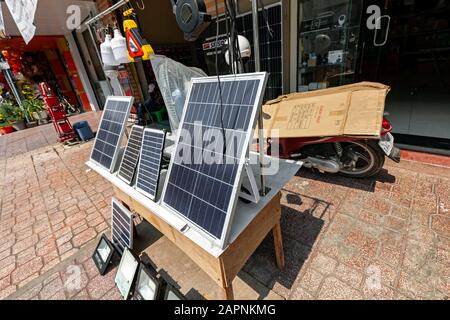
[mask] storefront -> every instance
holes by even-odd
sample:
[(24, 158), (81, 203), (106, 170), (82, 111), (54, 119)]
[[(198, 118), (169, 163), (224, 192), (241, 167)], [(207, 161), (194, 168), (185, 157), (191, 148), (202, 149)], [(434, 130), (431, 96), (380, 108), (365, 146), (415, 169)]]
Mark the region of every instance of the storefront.
[[(1, 47), (3, 55), (10, 65), (13, 74), (16, 80), (16, 84), (24, 97), (30, 99), (39, 94), (39, 83), (44, 82), (48, 83), (53, 89), (56, 92), (83, 111), (90, 111), (91, 107), (85, 91), (79, 77), (73, 58), (63, 36), (36, 36), (27, 46), (21, 37), (16, 37), (6, 40), (2, 40)], [(4, 88), (8, 86), (3, 75), (0, 80)]]
[[(439, 149), (448, 148), (450, 137), (450, 97), (449, 92), (450, 60), (450, 4), (448, 0), (419, 1), (415, 0), (382, 1), (344, 0), (324, 0), (284, 1), (263, 0), (265, 12), (260, 11), (259, 19), (261, 62), (262, 70), (270, 73), (265, 100), (287, 93), (315, 90), (363, 81), (375, 81), (389, 85), (392, 89), (387, 101), (386, 110), (393, 125), (399, 143)], [(157, 4), (147, 5), (142, 10), (136, 9), (143, 36), (148, 40), (157, 54), (163, 54), (186, 65), (202, 68), (207, 74), (227, 73), (229, 68), (225, 63), (224, 50), (220, 50), (218, 71), (215, 64), (215, 39), (216, 27), (214, 22), (195, 43), (185, 41), (173, 14), (170, 1), (162, 1)], [(139, 62), (121, 67), (121, 80), (129, 95), (134, 95), (137, 102), (147, 99), (147, 85), (155, 82), (150, 62)], [(74, 35), (88, 70), (89, 77), (97, 96), (108, 91), (108, 84), (88, 32), (85, 28)], [(238, 1), (236, 27), (239, 33), (247, 37), (252, 45), (253, 39), (250, 6), (250, 2)], [(220, 25), (219, 47), (226, 41), (226, 27), (223, 17), (224, 8), (223, 1), (219, 1)], [(108, 17), (102, 20), (103, 25), (118, 21), (121, 26), (121, 10), (117, 10), (114, 18)], [(113, 5), (114, 1), (99, 1), (96, 10), (101, 11)], [(205, 1), (209, 15), (215, 16), (215, 1)], [(254, 72), (254, 62), (251, 58), (246, 67), (247, 72)], [(105, 98), (99, 97), (98, 102)]]
[[(450, 3), (446, 1), (416, 1), (412, 0), (398, 1), (351, 1), (347, 0), (321, 1), (301, 1), (296, 9), (298, 13), (298, 42), (296, 90), (305, 91), (362, 81), (376, 81), (389, 85), (392, 89), (387, 101), (386, 110), (393, 125), (398, 142), (425, 147), (449, 149), (450, 139)], [(381, 16), (377, 19), (376, 11), (367, 11), (369, 5), (374, 10), (380, 9)]]
[[(13, 17), (11, 9), (3, 3), (1, 7), (3, 19), (3, 30), (0, 40), (0, 48), (2, 63), (2, 74), (0, 78), (2, 107), (0, 126), (8, 128), (7, 133), (11, 132), (11, 125), (17, 130), (21, 130), (24, 126), (31, 127), (40, 124), (45, 124), (49, 119), (40, 96), (39, 83), (44, 82), (49, 84), (69, 114), (99, 109), (99, 101), (95, 95), (87, 75), (86, 68), (87, 64), (83, 63), (80, 52), (74, 44), (74, 39), (72, 33), (73, 28), (68, 21), (71, 6), (76, 8), (75, 20), (82, 19), (95, 9), (94, 1), (78, 1), (62, 0), (57, 2), (50, 0), (40, 0), (35, 8), (34, 17), (30, 24), (33, 31), (26, 36), (18, 29), (17, 24), (24, 17)], [(18, 14), (28, 12), (24, 6)]]

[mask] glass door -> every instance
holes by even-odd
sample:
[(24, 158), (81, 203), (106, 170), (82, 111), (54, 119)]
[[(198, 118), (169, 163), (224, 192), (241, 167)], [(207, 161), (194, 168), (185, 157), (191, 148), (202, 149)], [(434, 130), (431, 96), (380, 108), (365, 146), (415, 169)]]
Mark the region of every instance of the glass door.
[[(364, 8), (373, 5), (378, 6), (381, 10), (380, 24), (378, 29), (361, 28), (360, 55), (356, 80), (361, 81), (374, 81), (383, 83), (391, 86), (391, 91), (387, 98), (386, 109), (399, 141), (408, 144), (416, 144), (420, 140), (435, 139), (436, 144), (443, 144), (449, 147), (449, 142), (444, 139), (450, 139), (450, 57), (450, 4), (440, 1), (416, 1), (412, 0), (392, 1), (365, 1)], [(433, 142), (429, 140), (424, 146), (433, 147)]]

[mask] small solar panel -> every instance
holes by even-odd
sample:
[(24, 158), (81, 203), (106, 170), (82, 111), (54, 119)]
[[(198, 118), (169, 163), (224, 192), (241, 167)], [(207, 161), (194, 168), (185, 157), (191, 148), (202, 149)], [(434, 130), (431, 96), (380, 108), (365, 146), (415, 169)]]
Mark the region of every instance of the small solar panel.
[(122, 161), (119, 170), (118, 177), (124, 181), (131, 185), (135, 176), (135, 172), (136, 172), (139, 161), (142, 144), (143, 135), (144, 131), (144, 127), (135, 125), (132, 128)]
[(133, 247), (133, 229), (134, 225), (133, 218), (133, 214), (121, 204), (118, 200), (113, 197), (112, 200), (112, 222), (111, 226), (112, 232), (112, 242), (115, 246), (117, 250), (121, 253), (127, 248), (132, 249)]
[(118, 97), (112, 96), (107, 99), (98, 130), (93, 148), (91, 154), (91, 160), (103, 167), (111, 172), (115, 170), (117, 159), (119, 153), (126, 122), (128, 118), (133, 101), (133, 97)]
[[(176, 149), (171, 162), (163, 193), (162, 204), (178, 213), (195, 227), (203, 232), (215, 242), (224, 247), (227, 239), (241, 181), (241, 176), (257, 115), (262, 103), (262, 97), (267, 79), (267, 73), (255, 73), (220, 77), (220, 85), (216, 77), (192, 79), (192, 86), (187, 99), (181, 126), (182, 130), (176, 144)], [(225, 147), (212, 150), (210, 146), (218, 145), (219, 138), (225, 138)], [(218, 155), (216, 162), (207, 159)], [(212, 134), (213, 130), (218, 133), (215, 138)], [(195, 136), (200, 136), (200, 144)], [(222, 91), (222, 99), (219, 98)]]
[(136, 185), (136, 189), (154, 201), (157, 195), (160, 175), (163, 152), (165, 144), (166, 135), (165, 131), (148, 128), (144, 130), (140, 161), (139, 162)]

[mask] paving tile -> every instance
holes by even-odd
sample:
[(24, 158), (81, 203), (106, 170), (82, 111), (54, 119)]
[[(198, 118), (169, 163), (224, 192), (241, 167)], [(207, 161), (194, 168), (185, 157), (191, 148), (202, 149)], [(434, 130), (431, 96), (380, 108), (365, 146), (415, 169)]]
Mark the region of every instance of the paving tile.
[(91, 280), (87, 287), (87, 290), (90, 296), (94, 299), (99, 299), (109, 292), (109, 290), (113, 289), (114, 285), (114, 282), (112, 283), (104, 279), (108, 279), (106, 278), (99, 275), (98, 276)]
[(344, 264), (340, 263), (337, 267), (335, 271), (335, 276), (350, 286), (355, 289), (359, 289), (364, 276), (361, 272)]
[(42, 258), (38, 257), (17, 268), (13, 271), (11, 275), (12, 277), (12, 283), (15, 284), (21, 283), (21, 282), (37, 272), (39, 272), (43, 265)]
[(443, 236), (450, 237), (450, 216), (438, 215), (433, 215), (431, 219), (432, 219), (431, 224), (432, 229)]
[(72, 243), (74, 247), (80, 247), (84, 245), (88, 242), (93, 239), (97, 236), (97, 233), (95, 229), (91, 228), (89, 228), (76, 236), (72, 239)]
[(313, 257), (311, 262), (310, 267), (323, 274), (329, 274), (333, 273), (338, 264), (338, 262), (332, 258), (329, 257), (321, 253), (319, 253), (314, 257)]
[(318, 299), (325, 300), (359, 300), (363, 298), (362, 294), (358, 291), (345, 284), (345, 283), (333, 277), (327, 277), (324, 281), (318, 295)]
[(369, 300), (397, 300), (396, 292), (395, 290), (387, 286), (383, 285), (379, 288), (373, 289), (374, 288), (370, 289), (368, 287), (364, 287), (363, 290), (363, 295), (364, 299)]
[(16, 264), (16, 257), (14, 256), (8, 256), (8, 257), (1, 260), (0, 261), (0, 279), (1, 279), (11, 274), (11, 272), (15, 270)]
[(317, 293), (318, 290), (323, 279), (324, 279), (323, 275), (316, 271), (311, 268), (308, 268), (307, 270), (299, 280), (297, 280), (298, 286), (302, 287), (304, 289), (308, 292), (313, 295)]
[(40, 290), (39, 298), (44, 300), (48, 299), (64, 289), (63, 283), (61, 278), (58, 275), (58, 277), (50, 282), (44, 285), (41, 291)]
[(298, 287), (294, 289), (290, 297), (288, 298), (291, 300), (314, 300), (314, 297), (310, 294), (304, 289), (302, 287), (298, 286)]
[(13, 285), (10, 286), (0, 291), (0, 300), (7, 298), (9, 296), (14, 293), (17, 289), (17, 287)]
[(32, 235), (32, 236), (18, 242), (12, 247), (12, 254), (17, 254), (33, 246), (38, 243), (39, 240), (37, 235)]

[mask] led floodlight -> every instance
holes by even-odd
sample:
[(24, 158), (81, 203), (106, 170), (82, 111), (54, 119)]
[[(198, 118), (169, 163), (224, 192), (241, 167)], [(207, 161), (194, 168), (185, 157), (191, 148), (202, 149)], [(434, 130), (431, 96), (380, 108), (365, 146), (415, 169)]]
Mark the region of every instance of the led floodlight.
[(125, 248), (120, 263), (118, 270), (116, 275), (115, 282), (121, 294), (126, 301), (129, 297), (130, 293), (132, 289), (139, 264), (139, 259), (127, 248)]
[(103, 275), (106, 273), (107, 269), (111, 262), (114, 252), (114, 247), (110, 241), (108, 239), (105, 234), (103, 234), (99, 241), (99, 242), (96, 248), (92, 257), (93, 260), (98, 269), (100, 274)]
[(140, 263), (139, 270), (137, 278), (134, 292), (132, 300), (157, 300), (159, 295), (159, 291), (161, 287), (160, 280), (156, 276), (156, 271), (151, 269), (151, 268), (143, 263)]
[(164, 300), (186, 300), (186, 299), (176, 288), (169, 284), (167, 284), (165, 291)]

